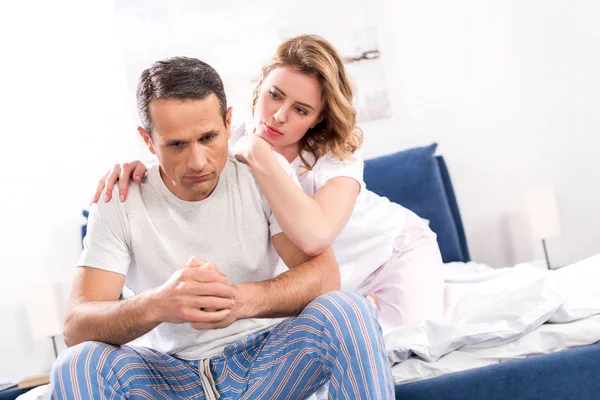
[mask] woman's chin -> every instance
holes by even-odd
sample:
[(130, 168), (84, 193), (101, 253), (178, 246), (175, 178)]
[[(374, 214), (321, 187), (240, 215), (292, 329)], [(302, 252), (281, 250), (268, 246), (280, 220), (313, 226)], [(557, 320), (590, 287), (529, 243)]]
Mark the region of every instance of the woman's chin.
[(274, 146), (273, 140), (272, 139), (266, 132), (262, 131), (257, 131), (256, 134), (272, 146)]

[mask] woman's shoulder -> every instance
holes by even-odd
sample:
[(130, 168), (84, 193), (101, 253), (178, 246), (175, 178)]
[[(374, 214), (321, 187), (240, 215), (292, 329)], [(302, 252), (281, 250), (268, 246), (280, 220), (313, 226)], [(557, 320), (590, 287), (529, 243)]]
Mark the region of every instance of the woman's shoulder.
[(343, 159), (330, 151), (318, 158), (312, 169), (318, 186), (321, 186), (331, 179), (340, 176), (350, 177), (362, 184), (364, 164), (361, 154), (356, 152), (350, 157)]
[(318, 158), (315, 164), (315, 168), (344, 167), (357, 167), (362, 168), (364, 163), (361, 151), (357, 149), (357, 151), (349, 155), (344, 158), (342, 158), (330, 151), (326, 153)]
[(250, 126), (244, 122), (241, 122), (231, 126), (231, 135), (229, 141), (229, 145), (230, 147), (234, 145), (240, 138), (248, 134), (249, 130), (248, 126)]

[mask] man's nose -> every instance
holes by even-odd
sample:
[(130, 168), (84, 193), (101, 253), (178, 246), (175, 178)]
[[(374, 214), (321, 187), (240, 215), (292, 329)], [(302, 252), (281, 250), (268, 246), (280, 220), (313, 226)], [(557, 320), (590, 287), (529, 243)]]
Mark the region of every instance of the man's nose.
[(191, 145), (191, 150), (188, 159), (188, 168), (193, 169), (191, 170), (199, 171), (203, 170), (207, 163), (207, 160), (204, 147), (199, 144)]

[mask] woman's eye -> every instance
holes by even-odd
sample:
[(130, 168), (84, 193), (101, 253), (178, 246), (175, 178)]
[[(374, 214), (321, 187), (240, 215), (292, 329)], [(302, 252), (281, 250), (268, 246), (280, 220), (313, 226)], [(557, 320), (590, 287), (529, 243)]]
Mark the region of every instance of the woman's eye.
[(303, 115), (307, 115), (307, 112), (304, 110), (300, 108), (298, 108), (296, 109), (299, 114)]
[(269, 91), (270, 94), (272, 98), (276, 100), (280, 98), (279, 97), (278, 94), (272, 91)]

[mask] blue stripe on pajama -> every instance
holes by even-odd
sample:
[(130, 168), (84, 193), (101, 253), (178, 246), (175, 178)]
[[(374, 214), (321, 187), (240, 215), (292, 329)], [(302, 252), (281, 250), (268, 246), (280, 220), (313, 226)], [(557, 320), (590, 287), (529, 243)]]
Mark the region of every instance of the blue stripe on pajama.
[[(354, 292), (330, 292), (312, 301), (297, 317), (287, 319), (275, 326), (227, 346), (222, 353), (210, 359), (210, 368), (221, 399), (301, 399), (313, 393), (328, 380), (330, 399), (393, 399), (393, 381), (380, 329), (374, 311), (362, 295)], [(52, 371), (52, 399), (100, 398), (113, 399), (130, 398), (135, 399), (207, 399), (199, 375), (199, 361), (181, 360), (147, 348), (109, 345), (97, 342), (87, 342), (64, 351)]]

